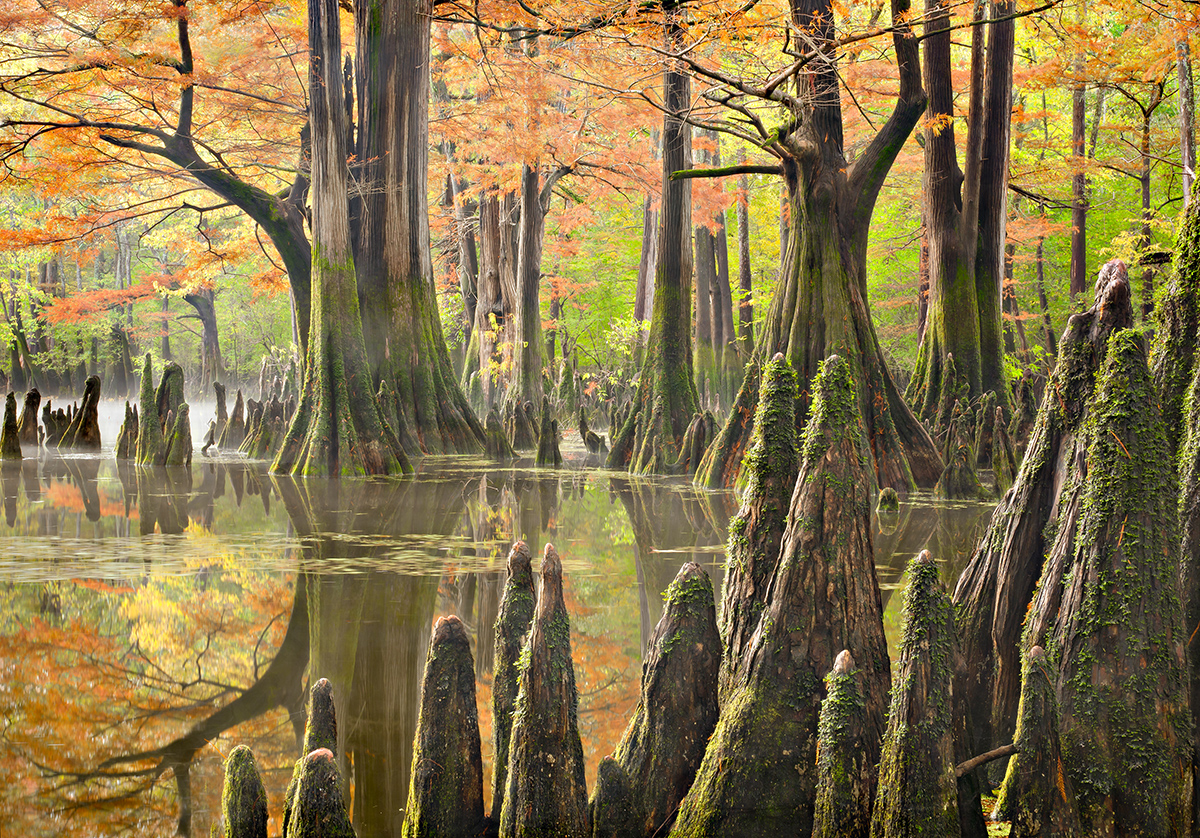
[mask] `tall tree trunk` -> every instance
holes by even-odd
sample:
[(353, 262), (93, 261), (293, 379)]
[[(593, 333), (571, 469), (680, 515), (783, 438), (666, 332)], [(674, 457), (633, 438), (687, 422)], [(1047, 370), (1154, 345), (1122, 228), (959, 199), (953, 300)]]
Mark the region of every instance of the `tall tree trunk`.
[(312, 135), (312, 213), (313, 247), (311, 319), (301, 398), (273, 467), (278, 472), (314, 475), (393, 473), (410, 467), (394, 433), (384, 420), (368, 365), (359, 310), (348, 206), (347, 118), (341, 95), (341, 40), (337, 0), (310, 0), (308, 15), (310, 53), (309, 88)]
[[(953, 354), (956, 373), (966, 381), (971, 399), (992, 391), (1000, 405), (1007, 405), (1007, 388), (1003, 372), (1002, 310), (1014, 31), (1012, 0), (992, 0), (990, 16), (997, 22), (973, 28), (970, 101), (965, 173), (958, 166), (953, 120), (954, 96), (950, 75), (951, 34), (948, 6), (940, 0), (928, 0), (924, 78), (929, 97), (930, 124), (925, 137), (925, 219), (929, 248), (930, 292), (928, 317), (914, 374), (907, 393), (920, 417), (931, 419), (945, 390), (957, 384), (947, 379), (946, 355)], [(988, 14), (986, 0), (976, 0), (974, 15), (978, 24)]]
[(739, 281), (738, 326), (739, 331), (738, 338), (739, 353), (743, 361), (748, 360), (754, 349), (753, 324), (752, 276), (750, 261), (750, 237), (748, 177), (743, 175), (739, 180), (739, 187), (736, 212), (737, 218)]
[(1176, 44), (1178, 86), (1179, 90), (1180, 146), (1183, 170), (1182, 183), (1185, 209), (1189, 205), (1196, 166), (1195, 131), (1195, 109), (1194, 86), (1188, 40), (1182, 37)]
[(640, 325), (638, 352), (639, 366), (641, 358), (640, 353), (644, 347), (648, 333), (648, 324), (653, 308), (659, 214), (651, 196), (647, 195), (643, 202), (643, 227), (634, 306), (634, 318)]
[(184, 298), (195, 310), (202, 327), (200, 360), (201, 364), (200, 389), (206, 392), (213, 382), (224, 378), (225, 374), (220, 347), (215, 307), (215, 293), (211, 287), (184, 294)]
[[(1074, 61), (1074, 82), (1072, 90), (1072, 124), (1071, 145), (1072, 163), (1075, 170), (1072, 179), (1072, 216), (1070, 276), (1070, 296), (1074, 298), (1087, 292), (1087, 247), (1086, 240), (1088, 207), (1087, 182), (1085, 171), (1085, 139), (1086, 85), (1084, 78), (1085, 67), (1083, 53), (1079, 52)], [(1078, 0), (1077, 13), (1080, 23), (1086, 6), (1082, 0)]]
[(541, 330), (540, 290), (542, 242), (544, 227), (544, 210), (541, 200), (540, 178), (537, 163), (522, 166), (520, 201), (521, 217), (517, 263), (517, 293), (514, 298), (515, 311), (512, 347), (512, 370), (506, 399), (522, 403), (530, 401), (539, 406), (544, 392), (542, 373), (545, 366), (545, 348)]
[(388, 380), (398, 397), (396, 420), (412, 430), (425, 452), (482, 453), (484, 432), (458, 384), (441, 328), (434, 285), (427, 206), (430, 33), (431, 0), (365, 0), (355, 6), (358, 99), (357, 154), (362, 198), (355, 253), (359, 301), (374, 393), (379, 381)]
[[(788, 234), (779, 281), (756, 346), (755, 363), (750, 365), (728, 420), (704, 456), (697, 479), (707, 486), (731, 485), (736, 478), (750, 438), (762, 364), (779, 351), (790, 360), (800, 383), (795, 415), (800, 430), (808, 420), (809, 388), (821, 361), (829, 354), (839, 353), (850, 366), (873, 459), (872, 476), (880, 486), (905, 487), (934, 485), (941, 473), (941, 460), (931, 439), (905, 403), (884, 362), (867, 304), (866, 247), (870, 219), (884, 179), (900, 148), (925, 109), (916, 44), (906, 21), (909, 7), (907, 0), (893, 0), (894, 40), (900, 71), (900, 90), (892, 115), (851, 165), (845, 160), (837, 72), (829, 58), (820, 57), (806, 69), (804, 95), (793, 101), (794, 132), (769, 144), (770, 151), (779, 158), (788, 194)], [(832, 38), (833, 12), (829, 3), (803, 5), (797, 0), (790, 9), (794, 23), (806, 29), (813, 26), (817, 41)]]
[[(671, 173), (691, 166), (691, 130), (681, 118), (691, 105), (690, 77), (675, 66), (668, 66), (663, 77), (664, 122), (663, 143), (663, 182), (654, 284), (654, 296), (648, 348), (632, 410), (621, 428), (612, 432), (613, 444), (607, 463), (610, 468), (624, 468), (638, 472), (664, 472), (680, 460), (686, 431), (699, 403), (693, 372), (691, 329), (691, 189), (688, 180), (672, 180)], [(675, 50), (682, 39), (681, 9), (665, 10), (664, 30), (668, 47)]]

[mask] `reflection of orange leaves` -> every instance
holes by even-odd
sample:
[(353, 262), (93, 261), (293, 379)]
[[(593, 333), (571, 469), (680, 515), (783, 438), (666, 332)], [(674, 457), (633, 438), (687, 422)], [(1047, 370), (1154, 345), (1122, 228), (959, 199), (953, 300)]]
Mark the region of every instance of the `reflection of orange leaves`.
[[(45, 491), (47, 506), (77, 513), (86, 512), (85, 507), (80, 489), (68, 483), (54, 481), (49, 484)], [(102, 517), (126, 517), (126, 511), (123, 501), (109, 497), (106, 493), (101, 492), (99, 498), (100, 513)], [(129, 512), (129, 517), (133, 520), (138, 520), (138, 512), (136, 508), (132, 508)]]

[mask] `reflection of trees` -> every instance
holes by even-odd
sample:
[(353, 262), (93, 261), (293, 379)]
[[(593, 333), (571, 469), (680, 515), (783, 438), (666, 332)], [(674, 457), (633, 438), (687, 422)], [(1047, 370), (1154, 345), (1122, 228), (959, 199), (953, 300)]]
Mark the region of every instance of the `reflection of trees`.
[(299, 481), (276, 477), (276, 485), (302, 544), (301, 567), (308, 593), (312, 677), (327, 677), (332, 684), (338, 713), (339, 756), (353, 788), (355, 827), (361, 835), (399, 835), (406, 798), (420, 694), (420, 680), (437, 602), (437, 576), (403, 574), (383, 569), (398, 539), (419, 535), (448, 536), (455, 530), (462, 512), (467, 478), (430, 480), (419, 477), (402, 481)]
[(933, 559), (942, 565), (941, 576), (949, 585), (958, 577), (970, 556), (993, 509), (993, 504), (936, 501), (924, 496), (915, 502), (904, 502), (897, 513), (872, 515), (872, 524), (876, 570), (885, 609), (893, 591), (897, 589), (909, 561), (923, 549), (928, 549)]
[(611, 489), (621, 500), (629, 516), (635, 539), (635, 555), (640, 615), (641, 653), (645, 656), (647, 640), (662, 614), (662, 595), (684, 562), (692, 561), (704, 567), (712, 577), (715, 590), (719, 591), (722, 579), (728, 515), (724, 496), (696, 490), (690, 485), (668, 485), (661, 482), (622, 476), (611, 478)]

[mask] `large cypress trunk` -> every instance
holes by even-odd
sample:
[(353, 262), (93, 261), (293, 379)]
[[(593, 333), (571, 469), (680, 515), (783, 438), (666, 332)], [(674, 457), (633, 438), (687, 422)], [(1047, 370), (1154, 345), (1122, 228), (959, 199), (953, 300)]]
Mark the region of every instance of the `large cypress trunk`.
[[(782, 351), (800, 380), (795, 415), (798, 430), (808, 419), (810, 388), (804, 385), (815, 378), (819, 364), (828, 354), (840, 354), (849, 366), (874, 463), (867, 479), (891, 487), (933, 486), (941, 472), (940, 457), (930, 437), (909, 409), (886, 367), (867, 305), (866, 248), (869, 223), (885, 175), (925, 107), (916, 44), (907, 26), (907, 0), (892, 1), (901, 89), (892, 115), (852, 164), (845, 159), (837, 68), (823, 56), (806, 67), (802, 94), (787, 100), (793, 123), (765, 146), (778, 157), (787, 189), (788, 234), (778, 284), (753, 356), (761, 363)], [(748, 370), (728, 420), (706, 453), (696, 479), (708, 486), (732, 485), (737, 476), (751, 435), (761, 367), (753, 364)], [(794, 25), (813, 33), (814, 44), (833, 39), (833, 11), (831, 4), (792, 2), (791, 14)]]
[[(367, 388), (374, 393), (380, 380), (388, 380), (396, 391), (403, 423), (413, 431), (426, 453), (483, 453), (484, 431), (461, 390), (443, 337), (434, 287), (427, 204), (429, 68), (431, 3), (427, 0), (368, 0), (355, 5), (358, 81), (357, 155), (362, 192), (354, 264), (357, 270), (357, 289), (372, 380)], [(331, 78), (331, 93), (342, 93), (341, 77)]]
[(312, 0), (309, 9), (309, 38), (311, 54), (309, 78), (312, 143), (312, 215), (313, 245), (311, 322), (301, 398), (273, 467), (274, 471), (307, 475), (386, 474), (410, 469), (407, 457), (380, 409), (366, 353), (355, 275), (348, 206), (347, 121), (342, 95), (340, 24), (336, 2)]

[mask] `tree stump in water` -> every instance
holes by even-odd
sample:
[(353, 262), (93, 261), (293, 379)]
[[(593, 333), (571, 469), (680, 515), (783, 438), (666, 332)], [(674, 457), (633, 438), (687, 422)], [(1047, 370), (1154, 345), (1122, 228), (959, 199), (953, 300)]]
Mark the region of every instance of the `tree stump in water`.
[(506, 416), (506, 430), (513, 449), (520, 451), (536, 449), (538, 445), (538, 436), (537, 425), (531, 409), (527, 409), (523, 403), (515, 401), (508, 401), (505, 406)]
[(909, 580), (903, 603), (904, 624), (879, 775), (878, 791), (871, 823), (870, 838), (955, 837), (960, 835), (951, 688), (957, 645), (953, 606), (939, 583), (937, 567), (925, 550), (908, 567)]
[(541, 571), (541, 587), (532, 628), (524, 651), (510, 744), (506, 786), (500, 823), (499, 838), (581, 838), (587, 834), (587, 797), (583, 752), (577, 724), (577, 697), (571, 649), (569, 621), (563, 599), (561, 562), (553, 544), (546, 544)]
[(268, 826), (267, 795), (252, 751), (244, 745), (239, 745), (231, 751), (224, 764), (224, 782), (222, 794), (222, 817), (224, 824), (224, 838), (267, 838)]
[(485, 419), (485, 450), (488, 458), (497, 461), (504, 461), (515, 458), (515, 453), (505, 433), (494, 404)]
[(35, 447), (39, 444), (38, 427), (38, 411), (41, 400), (40, 392), (35, 388), (31, 388), (25, 393), (22, 410), (17, 423), (21, 443)]
[(734, 684), (737, 673), (741, 671), (766, 603), (769, 584), (776, 572), (791, 499), (799, 470), (799, 450), (794, 418), (796, 381), (794, 371), (780, 352), (765, 365), (750, 446), (743, 468), (748, 476), (740, 510), (730, 524), (722, 598), (721, 631), (725, 649), (721, 665), (720, 693), (723, 704)]
[(15, 394), (10, 391), (6, 396), (5, 409), (2, 432), (0, 432), (0, 459), (18, 461), (22, 459), (21, 441), (17, 422), (16, 401)]
[(589, 805), (593, 838), (639, 838), (656, 834), (665, 835), (684, 796), (691, 785), (718, 717), (717, 680), (721, 651), (711, 579), (697, 564), (686, 562), (666, 591), (664, 613), (653, 633), (643, 669), (640, 700), (613, 757), (606, 757)]
[(335, 757), (338, 752), (338, 733), (335, 707), (331, 684), (327, 679), (321, 678), (311, 687), (307, 711), (307, 717), (300, 759), (295, 764), (292, 778), (285, 794), (282, 832), (284, 836), (288, 836), (296, 791), (298, 787), (304, 763), (304, 756), (319, 750), (325, 750)]
[(862, 694), (858, 684), (859, 672), (849, 651), (844, 649), (836, 658), (833, 670), (826, 678), (826, 696), (821, 705), (818, 722), (817, 785), (812, 838), (868, 838), (871, 824), (871, 806), (875, 791), (874, 786), (875, 766), (867, 764), (864, 739)]
[(439, 618), (434, 628), (422, 684), (421, 703), (414, 744), (409, 796), (403, 828), (405, 838), (474, 838), (484, 831), (482, 778), (483, 774), (473, 661), (466, 629), (456, 616)]
[(172, 413), (178, 413), (179, 406), (184, 403), (184, 376), (182, 368), (176, 362), (168, 361), (164, 366), (161, 378), (155, 394), (155, 399), (160, 423), (165, 423), (168, 415)]
[(355, 833), (348, 816), (342, 788), (342, 782), (334, 755), (329, 750), (322, 748), (311, 752), (301, 760), (299, 779), (291, 803), (291, 816), (284, 834), (286, 838), (354, 838)]
[(1017, 470), (1016, 463), (1016, 456), (1004, 422), (1003, 409), (999, 407), (994, 410), (993, 423), (993, 450), (992, 463), (994, 487), (997, 498), (1003, 498), (1004, 494), (1014, 485)]
[(557, 423), (554, 421), (550, 404), (548, 397), (543, 397), (536, 463), (539, 466), (551, 466), (557, 468), (562, 466), (562, 458), (559, 447), (557, 435)]
[(899, 509), (899, 496), (895, 489), (891, 487), (885, 487), (880, 491), (876, 507), (876, 511), (881, 514), (888, 513), (897, 513)]
[(992, 467), (993, 461), (994, 428), (993, 418), (996, 405), (995, 393), (989, 390), (983, 394), (980, 404), (974, 439), (974, 447), (976, 460), (975, 464), (977, 468), (984, 469)]
[(935, 486), (934, 492), (937, 497), (951, 499), (978, 499), (984, 493), (975, 468), (976, 457), (968, 433), (969, 414), (962, 413), (952, 420), (946, 432), (947, 443), (944, 452), (945, 470)]
[(228, 421), (228, 417), (226, 401), (226, 388), (220, 381), (214, 381), (213, 385), (216, 401), (216, 414), (214, 422), (214, 427), (213, 442), (215, 443), (221, 436)]
[(168, 466), (191, 466), (193, 447), (190, 426), (190, 410), (187, 403), (183, 403), (178, 407), (170, 433), (166, 440), (166, 453), (163, 462)]
[(96, 451), (101, 449), (101, 441), (98, 420), (98, 407), (101, 385), (99, 377), (92, 375), (87, 377), (85, 384), (85, 391), (78, 410), (59, 443), (59, 447)]
[[(1180, 600), (1177, 543), (1177, 482), (1149, 373), (1142, 337), (1131, 329), (1113, 333), (1079, 446), (1083, 472), (1059, 502), (1064, 510), (1025, 626), (1025, 647), (1043, 646), (1055, 677), (1059, 719), (1058, 736), (1064, 774), (1074, 793), (1063, 801), (1067, 823), (1077, 818), (1081, 835), (1185, 836), (1191, 829), (1192, 754), (1186, 649), (1190, 627), (1184, 625)], [(1030, 701), (1039, 685), (1028, 670), (1021, 697)], [(1024, 752), (1016, 757), (1016, 771), (1023, 771)]]
[(507, 578), (498, 615), (495, 623), (493, 697), (493, 755), (494, 775), (491, 819), (498, 823), (506, 790), (510, 738), (519, 684), (518, 660), (536, 609), (536, 600), (529, 548), (524, 541), (517, 541), (512, 547), (507, 559)]
[(136, 454), (139, 425), (137, 407), (131, 407), (130, 402), (126, 399), (124, 418), (115, 443), (115, 458), (120, 459), (130, 459)]
[(218, 447), (223, 450), (238, 449), (245, 437), (245, 431), (244, 404), (242, 392), (239, 388), (236, 394), (233, 410), (225, 427), (218, 440)]
[(976, 755), (1011, 741), (1020, 688), (1020, 641), (1022, 626), (1048, 547), (1044, 537), (1053, 516), (1061, 517), (1060, 489), (1071, 482), (1080, 464), (1075, 443), (1089, 408), (1097, 371), (1105, 356), (1110, 334), (1133, 323), (1128, 277), (1119, 271), (1110, 271), (1091, 308), (1070, 318), (1028, 448), (1011, 491), (1002, 498), (979, 545), (957, 583), (954, 594), (963, 653), (966, 660), (964, 683), (954, 686), (968, 711), (966, 751)]
[(877, 764), (884, 723), (889, 667), (870, 531), (870, 503), (873, 491), (865, 434), (859, 417), (857, 393), (846, 362), (834, 354), (825, 360), (816, 380), (800, 468), (775, 575), (768, 587), (771, 596), (729, 695), (692, 787), (682, 804), (671, 836), (770, 836), (811, 832), (815, 802), (817, 717), (823, 681), (839, 651), (849, 648), (862, 667), (864, 740), (868, 765)]
[(139, 465), (161, 465), (165, 462), (166, 446), (163, 430), (163, 420), (158, 411), (158, 401), (154, 390), (151, 355), (146, 353), (139, 396), (140, 418), (139, 429), (137, 437), (136, 460)]

